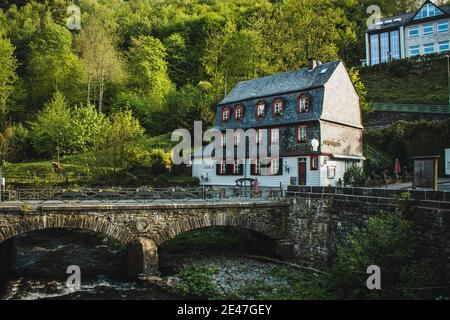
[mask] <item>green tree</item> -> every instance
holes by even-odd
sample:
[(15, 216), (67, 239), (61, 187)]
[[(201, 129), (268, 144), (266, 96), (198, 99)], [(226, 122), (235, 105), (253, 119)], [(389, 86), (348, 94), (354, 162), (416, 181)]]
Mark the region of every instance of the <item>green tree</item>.
[(76, 40), (76, 46), (81, 55), (86, 67), (87, 85), (86, 98), (87, 104), (92, 104), (97, 105), (100, 112), (103, 110), (104, 98), (107, 83), (120, 83), (123, 77), (123, 64), (121, 56), (115, 47), (111, 32), (104, 27), (98, 19), (90, 18), (84, 25)]
[(166, 94), (173, 88), (167, 72), (166, 51), (163, 45), (159, 39), (149, 36), (140, 36), (140, 37), (132, 39), (132, 44), (129, 53), (130, 83), (142, 93), (152, 95), (159, 98), (161, 100), (163, 100)]
[(105, 116), (97, 110), (95, 106), (91, 105), (88, 105), (75, 108), (72, 113), (72, 120), (71, 125), (73, 137), (76, 142), (77, 149), (82, 151), (85, 162), (86, 170), (89, 170), (88, 165), (88, 154), (90, 151), (93, 156), (98, 151), (100, 146), (104, 144), (108, 130), (109, 124)]
[(131, 154), (134, 148), (136, 148), (139, 141), (143, 136), (144, 130), (140, 125), (138, 120), (134, 118), (130, 110), (125, 110), (114, 113), (110, 117), (110, 126), (106, 133), (106, 137), (102, 152), (107, 163), (112, 166), (115, 172), (120, 168), (125, 168), (126, 169), (130, 160), (127, 156)]
[(43, 110), (39, 112), (36, 121), (30, 123), (32, 142), (33, 147), (36, 153), (42, 156), (49, 156), (69, 154), (76, 148), (76, 138), (73, 133), (72, 126), (72, 116), (65, 99), (61, 93), (56, 92), (50, 102), (46, 104)]
[(72, 53), (72, 38), (70, 33), (66, 28), (52, 23), (48, 23), (42, 32), (36, 34), (30, 45), (30, 56), (27, 64), (30, 77), (29, 81), (28, 89), (31, 105), (41, 105), (48, 101), (56, 91), (60, 91), (64, 96), (70, 97), (70, 102), (73, 103), (79, 102), (81, 98), (81, 88), (84, 81), (84, 66), (82, 62), (76, 55)]
[(0, 129), (3, 129), (5, 127), (5, 123), (8, 112), (8, 103), (14, 90), (14, 84), (17, 77), (15, 72), (17, 64), (17, 62), (14, 56), (14, 49), (12, 45), (9, 40), (2, 38), (0, 34), (0, 66), (1, 64), (0, 73)]

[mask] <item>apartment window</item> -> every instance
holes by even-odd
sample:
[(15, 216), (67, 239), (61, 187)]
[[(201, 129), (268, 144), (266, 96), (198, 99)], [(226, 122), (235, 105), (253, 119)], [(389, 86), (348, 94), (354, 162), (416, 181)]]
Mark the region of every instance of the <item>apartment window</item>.
[(431, 44), (424, 44), (424, 54), (430, 54), (435, 52), (435, 47), (434, 43), (429, 43)]
[(272, 159), (271, 162), (271, 174), (274, 175), (278, 175), (280, 172), (280, 163), (279, 159)]
[(240, 132), (236, 132), (238, 131), (234, 132), (234, 145), (237, 146), (240, 144), (241, 140), (241, 136)]
[(438, 25), (438, 32), (441, 33), (448, 32), (449, 30), (449, 22), (447, 21), (443, 22), (440, 22)]
[(251, 175), (261, 175), (261, 170), (262, 166), (261, 161), (260, 159), (256, 159), (254, 163), (251, 166)]
[(392, 59), (400, 59), (400, 44), (399, 31), (393, 31), (391, 32), (390, 33), (390, 41), (391, 51), (390, 49)]
[(218, 163), (217, 164), (216, 170), (218, 175), (226, 175), (226, 163), (223, 161), (222, 161)]
[(243, 119), (244, 110), (243, 106), (236, 106), (235, 109), (235, 120), (239, 121)]
[(265, 102), (261, 101), (257, 103), (256, 108), (256, 117), (259, 118), (263, 118), (265, 115), (265, 109), (266, 105)]
[(319, 166), (318, 161), (318, 156), (311, 156), (310, 169), (313, 171), (317, 171)]
[(221, 146), (224, 147), (226, 146), (226, 134), (222, 134), (221, 137)]
[(240, 175), (241, 173), (241, 166), (242, 166), (240, 162), (241, 161), (235, 160), (233, 163), (233, 175)]
[(280, 136), (279, 131), (279, 129), (277, 128), (273, 129), (271, 129), (270, 134), (270, 138), (271, 144), (278, 144), (280, 139), (279, 134)]
[(302, 143), (307, 142), (307, 127), (305, 126), (298, 126), (297, 129), (297, 141), (298, 143)]
[(389, 52), (390, 54), (389, 45), (389, 33), (381, 33), (380, 36), (380, 43), (381, 59), (381, 63), (383, 63), (388, 62), (389, 58)]
[(444, 13), (433, 4), (431, 3), (427, 3), (420, 9), (419, 13), (415, 16), (414, 20), (426, 18), (444, 14)]
[(376, 34), (370, 36), (370, 42), (371, 50), (370, 48), (371, 65), (379, 64), (379, 41), (378, 34)]
[(411, 57), (416, 56), (420, 54), (420, 46), (416, 45), (418, 46), (413, 46), (409, 47), (409, 54)]
[(257, 131), (257, 136), (256, 134), (257, 139), (256, 140), (257, 144), (261, 144), (263, 142), (264, 134), (264, 130), (262, 129), (258, 130)]
[(226, 122), (229, 121), (230, 117), (230, 109), (228, 107), (224, 107), (222, 110), (222, 121)]
[(447, 41), (443, 41), (445, 42), (439, 42), (439, 52), (445, 52), (450, 50), (450, 43)]
[(433, 35), (434, 31), (434, 25), (432, 24), (428, 24), (423, 26), (423, 35)]
[(273, 107), (272, 105), (273, 111), (273, 115), (276, 116), (281, 116), (283, 113), (283, 100), (281, 99), (275, 99), (273, 102)]
[(419, 27), (411, 27), (410, 29), (409, 27), (408, 34), (410, 38), (417, 37), (419, 36)]
[(310, 104), (310, 96), (307, 94), (303, 94), (299, 96), (299, 111), (300, 113), (304, 113), (309, 112)]

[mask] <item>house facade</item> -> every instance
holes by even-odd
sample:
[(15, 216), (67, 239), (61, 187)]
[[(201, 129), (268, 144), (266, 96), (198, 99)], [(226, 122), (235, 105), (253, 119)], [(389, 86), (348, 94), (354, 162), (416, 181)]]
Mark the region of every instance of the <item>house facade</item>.
[(366, 51), (366, 58), (363, 64), (371, 65), (375, 65), (388, 62), (392, 60), (405, 58), (435, 53), (443, 53), (450, 50), (450, 33), (449, 29), (450, 15), (450, 5), (437, 6), (432, 1), (426, 1), (418, 11), (397, 16), (384, 18), (366, 31), (365, 39)]
[[(322, 64), (311, 61), (309, 67), (293, 71), (238, 83), (234, 89), (217, 105), (215, 126), (223, 135), (223, 147), (230, 143), (237, 149), (241, 143), (258, 145), (258, 157), (261, 152), (260, 142), (266, 138), (268, 148), (275, 144), (279, 146), (279, 158), (266, 163), (258, 159), (251, 159), (247, 157), (236, 159), (232, 162), (217, 160), (212, 162), (198, 154), (194, 159), (192, 168), (194, 176), (198, 177), (203, 185), (235, 185), (237, 179), (246, 178), (257, 179), (260, 186), (275, 187), (293, 185), (324, 186), (337, 186), (342, 179), (345, 171), (350, 165), (363, 163), (362, 125), (359, 99), (344, 64), (340, 61)], [(238, 129), (246, 130), (255, 129), (256, 139), (227, 139), (226, 135), (227, 131)], [(262, 174), (262, 167), (266, 168), (269, 173)]]

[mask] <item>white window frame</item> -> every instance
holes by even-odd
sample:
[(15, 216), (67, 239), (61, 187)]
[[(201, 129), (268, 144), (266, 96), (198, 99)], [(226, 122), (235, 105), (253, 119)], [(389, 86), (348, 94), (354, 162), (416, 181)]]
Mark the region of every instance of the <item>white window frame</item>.
[[(437, 29), (438, 33), (444, 33), (449, 31), (449, 22), (447, 21), (441, 21), (443, 22), (439, 22), (438, 25)], [(441, 26), (445, 26), (445, 29), (443, 30), (441, 30)]]
[(223, 161), (222, 160), (219, 164), (220, 168), (219, 166), (220, 170), (219, 171), (221, 175), (225, 175), (226, 173), (226, 163)]
[(327, 166), (327, 178), (330, 179), (335, 179), (336, 175), (336, 166), (334, 165), (331, 165)]
[(221, 146), (224, 147), (226, 146), (226, 134), (222, 134), (221, 137)]
[(308, 97), (310, 96), (302, 95), (299, 100), (301, 101), (299, 101), (300, 107), (300, 113), (305, 113), (309, 112), (309, 107), (310, 106), (306, 107), (306, 100), (311, 98)]
[[(280, 132), (279, 128), (272, 128), (270, 132), (270, 133), (271, 144), (279, 144), (280, 142)], [(276, 133), (276, 134), (273, 133), (277, 132)], [(276, 139), (273, 138), (275, 137)]]
[[(409, 55), (412, 57), (420, 55), (420, 46), (418, 45), (416, 46), (410, 46), (409, 49)], [(417, 54), (413, 54), (412, 51), (414, 50), (418, 50)]]
[(235, 110), (235, 120), (242, 120), (243, 118), (243, 108), (241, 107), (237, 107)]
[(234, 160), (233, 165), (233, 175), (237, 175), (239, 174), (239, 170), (240, 162), (239, 160)]
[(310, 159), (311, 163), (310, 166), (311, 170), (315, 171), (319, 169), (319, 157), (317, 156), (311, 156)]
[(307, 126), (298, 126), (297, 129), (297, 136), (298, 142), (306, 142), (308, 141), (307, 132), (308, 131)]
[[(443, 52), (450, 51), (450, 41), (442, 41), (444, 42), (439, 42), (438, 44), (438, 48), (439, 52)], [(442, 44), (443, 45), (445, 45), (448, 47), (445, 50), (441, 49)]]
[(265, 103), (260, 102), (260, 103), (257, 104), (257, 117), (264, 117), (265, 113)]
[[(415, 27), (410, 27), (408, 30), (408, 37), (410, 38), (414, 38), (419, 36), (420, 34), (419, 27), (417, 26)], [(412, 35), (413, 30), (414, 31), (417, 31), (417, 34)]]
[(231, 109), (227, 108), (223, 110), (222, 111), (222, 121), (229, 121), (230, 119), (230, 110)]
[(261, 170), (262, 166), (261, 161), (258, 159), (257, 158), (255, 165), (255, 173), (256, 175), (260, 175), (261, 174)]
[[(436, 47), (435, 43), (427, 43), (429, 44), (424, 44), (423, 47), (423, 53), (426, 54), (431, 54), (436, 52)], [(433, 51), (429, 52), (427, 52), (427, 48), (431, 48), (432, 45)]]
[(270, 167), (271, 169), (271, 174), (273, 175), (277, 175), (279, 173), (280, 167), (280, 163), (279, 159), (273, 159), (272, 158)]
[[(434, 24), (427, 24), (423, 26), (423, 35), (425, 36), (429, 36), (434, 34)], [(431, 31), (425, 31), (428, 30), (428, 28), (430, 28), (431, 26)]]
[(274, 103), (273, 107), (274, 115), (282, 115), (283, 113), (283, 104), (282, 100), (276, 100)]
[(261, 129), (260, 129), (258, 130), (257, 131), (256, 137), (256, 142), (257, 144), (261, 144), (263, 141), (264, 137), (263, 132), (265, 132)]
[(239, 146), (241, 141), (241, 135), (239, 134), (240, 133), (235, 131), (234, 134), (234, 144), (235, 146)]

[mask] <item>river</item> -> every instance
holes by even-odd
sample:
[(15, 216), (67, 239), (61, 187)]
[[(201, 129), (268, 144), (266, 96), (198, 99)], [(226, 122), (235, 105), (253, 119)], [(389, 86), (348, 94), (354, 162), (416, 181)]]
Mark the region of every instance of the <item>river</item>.
[[(17, 252), (17, 257), (7, 281), (0, 286), (0, 299), (81, 299), (85, 300), (94, 299), (169, 300), (184, 298), (165, 288), (144, 282), (130, 280), (126, 275), (126, 249), (116, 242), (103, 236), (84, 231), (72, 230), (45, 230), (16, 237), (13, 242)], [(194, 264), (210, 267), (217, 271), (210, 277), (222, 297), (232, 295), (247, 284), (264, 279), (271, 285), (286, 285), (286, 281), (283, 277), (279, 278), (273, 276), (270, 271), (279, 267), (276, 263), (266, 262), (243, 256), (240, 250), (230, 253), (189, 251), (191, 252), (161, 253), (160, 258), (160, 269), (163, 273), (163, 279), (162, 283), (185, 267)], [(66, 284), (68, 276), (67, 267), (73, 265), (79, 266), (81, 270), (81, 288), (73, 292)], [(264, 247), (263, 243), (259, 243), (259, 247)], [(246, 241), (247, 247), (250, 241)]]
[[(137, 299), (177, 299), (177, 296), (155, 286), (151, 286), (127, 279), (126, 274), (126, 268), (125, 251), (107, 239), (80, 231), (51, 230), (28, 234), (14, 238), (14, 245), (17, 250), (17, 259), (6, 282), (2, 284), (1, 299)], [(69, 276), (66, 272), (69, 265), (81, 266), (81, 288), (74, 292), (66, 285), (66, 281)]]

